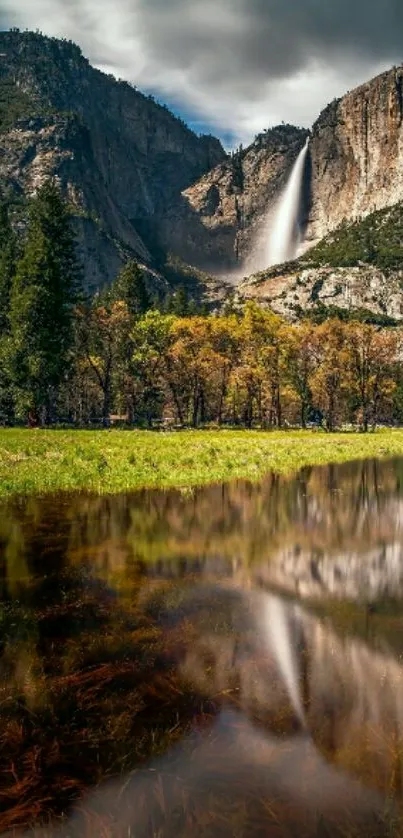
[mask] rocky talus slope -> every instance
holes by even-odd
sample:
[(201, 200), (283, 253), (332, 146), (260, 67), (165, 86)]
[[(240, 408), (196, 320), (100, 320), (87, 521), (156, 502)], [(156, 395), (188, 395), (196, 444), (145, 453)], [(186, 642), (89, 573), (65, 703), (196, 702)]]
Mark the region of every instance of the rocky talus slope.
[(359, 312), (376, 322), (399, 321), (403, 320), (403, 202), (392, 207), (375, 212), (358, 222), (342, 225), (294, 262), (272, 268), (246, 278), (237, 287), (236, 298), (241, 303), (250, 300), (254, 300), (290, 320), (297, 320), (303, 315), (322, 316), (340, 313), (345, 317), (354, 317)]
[(240, 284), (237, 290), (237, 299), (242, 302), (253, 300), (292, 321), (298, 320), (302, 315), (325, 309), (331, 314), (337, 310), (352, 314), (358, 310), (373, 314), (380, 319), (403, 320), (403, 270), (395, 271), (388, 275), (371, 265), (334, 268), (327, 266), (316, 268), (304, 268), (290, 271), (285, 265), (283, 272), (279, 269), (260, 276), (249, 278)]

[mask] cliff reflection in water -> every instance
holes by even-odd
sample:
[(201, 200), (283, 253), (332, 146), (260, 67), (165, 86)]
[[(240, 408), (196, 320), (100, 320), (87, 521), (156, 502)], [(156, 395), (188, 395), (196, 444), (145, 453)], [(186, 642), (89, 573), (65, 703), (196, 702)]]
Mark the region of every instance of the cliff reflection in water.
[(18, 834), (60, 836), (164, 836), (377, 836), (402, 834), (403, 720), (402, 558), (403, 460), (306, 470), (291, 480), (272, 476), (256, 486), (239, 482), (185, 494), (152, 492), (105, 498), (79, 496), (18, 500), (1, 509), (0, 776), (0, 831), (20, 830)]

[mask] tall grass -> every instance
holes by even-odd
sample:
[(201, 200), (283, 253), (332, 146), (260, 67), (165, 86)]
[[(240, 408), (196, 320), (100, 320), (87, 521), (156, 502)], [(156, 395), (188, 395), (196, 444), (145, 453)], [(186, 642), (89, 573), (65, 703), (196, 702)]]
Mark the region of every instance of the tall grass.
[(255, 480), (270, 470), (280, 473), (292, 472), (303, 466), (350, 461), (355, 459), (389, 457), (403, 454), (403, 430), (380, 431), (366, 435), (357, 433), (338, 433), (330, 435), (313, 431), (268, 432), (223, 430), (159, 433), (143, 431), (102, 431), (1, 429), (0, 434), (0, 496), (6, 497), (17, 494), (40, 494), (58, 491), (86, 490), (98, 493), (115, 493), (146, 487), (188, 487), (240, 478)]

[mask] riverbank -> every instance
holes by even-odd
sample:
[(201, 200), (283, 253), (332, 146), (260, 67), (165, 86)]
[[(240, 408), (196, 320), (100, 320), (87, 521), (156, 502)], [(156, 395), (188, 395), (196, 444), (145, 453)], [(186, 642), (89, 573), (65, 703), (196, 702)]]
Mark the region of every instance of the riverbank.
[(347, 433), (327, 434), (315, 431), (268, 432), (223, 430), (219, 431), (187, 431), (168, 433), (155, 433), (143, 431), (78, 431), (2, 429), (0, 433), (0, 496), (5, 497), (20, 494), (40, 494), (50, 492), (84, 490), (103, 494), (122, 492), (149, 487), (189, 487), (241, 478), (255, 480), (270, 470), (280, 473), (292, 472), (303, 466), (343, 462), (356, 459), (403, 455), (403, 430), (382, 430), (371, 434)]

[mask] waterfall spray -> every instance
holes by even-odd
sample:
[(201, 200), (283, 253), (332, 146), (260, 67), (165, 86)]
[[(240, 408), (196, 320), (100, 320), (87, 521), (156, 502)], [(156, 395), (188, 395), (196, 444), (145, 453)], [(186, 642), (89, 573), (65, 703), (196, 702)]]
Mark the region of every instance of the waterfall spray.
[(285, 190), (280, 199), (272, 228), (269, 235), (266, 256), (266, 266), (280, 264), (296, 257), (299, 241), (299, 234), (298, 223), (305, 166), (309, 143), (308, 138), (295, 163)]

